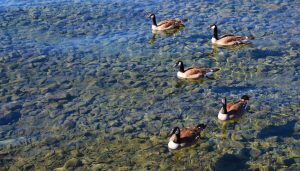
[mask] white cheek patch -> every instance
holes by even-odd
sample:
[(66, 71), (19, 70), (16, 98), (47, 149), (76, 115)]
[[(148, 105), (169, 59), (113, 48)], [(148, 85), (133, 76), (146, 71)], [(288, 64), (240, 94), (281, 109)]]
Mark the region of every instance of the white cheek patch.
[(214, 24), (211, 28), (211, 29), (215, 29), (215, 25)]

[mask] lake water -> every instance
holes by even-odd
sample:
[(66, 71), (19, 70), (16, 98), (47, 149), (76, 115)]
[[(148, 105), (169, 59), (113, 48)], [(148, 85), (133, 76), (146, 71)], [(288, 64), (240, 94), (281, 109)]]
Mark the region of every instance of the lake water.
[[(151, 1), (93, 0), (0, 0), (0, 170), (147, 170), (300, 170), (300, 50), (300, 4), (299, 0), (254, 1), (205, 1), (193, 0), (187, 1), (155, 0)], [(208, 124), (199, 141), (194, 146), (170, 152), (167, 147), (169, 130), (176, 126), (193, 126), (201, 123)], [(250, 111), (237, 122), (220, 123), (217, 119), (217, 113), (221, 106), (221, 99), (226, 96), (229, 101), (236, 100), (245, 94), (250, 96)], [(172, 67), (177, 60), (181, 60), (188, 66), (216, 67), (222, 69), (210, 79), (202, 79), (194, 81), (177, 80), (176, 75), (177, 69)], [(253, 35), (257, 38), (250, 44), (228, 48), (211, 47), (212, 30), (207, 27), (213, 23), (217, 23), (221, 34)], [(151, 20), (145, 16), (154, 11), (158, 20), (173, 18), (188, 19), (185, 28), (173, 34), (153, 34), (151, 30)]]

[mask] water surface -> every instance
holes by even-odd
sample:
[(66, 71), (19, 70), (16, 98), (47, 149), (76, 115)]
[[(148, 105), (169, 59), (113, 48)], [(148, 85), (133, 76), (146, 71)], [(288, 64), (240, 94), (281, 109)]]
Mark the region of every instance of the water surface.
[[(299, 116), (300, 102), (299, 96), (300, 44), (300, 2), (291, 0), (265, 1), (169, 1), (136, 1), (106, 0), (102, 1), (44, 0), (40, 1), (26, 0), (18, 1), (0, 0), (0, 162), (1, 170), (52, 170), (57, 168), (75, 170), (212, 170), (298, 170), (300, 166)], [(199, 142), (193, 146), (179, 151), (171, 152), (167, 148), (167, 133), (175, 126), (193, 126), (199, 123), (209, 123)], [(221, 106), (220, 99), (226, 96), (231, 102), (245, 94), (251, 95), (251, 110), (236, 123), (218, 123), (217, 112)], [(249, 45), (221, 48), (212, 47), (210, 41), (213, 32), (208, 29), (208, 24), (217, 23), (221, 34), (231, 33), (242, 35), (252, 35), (257, 38)], [(195, 81), (177, 80), (176, 75), (177, 69), (172, 67), (177, 60), (183, 60), (186, 66), (195, 65), (207, 67), (216, 67), (222, 69), (211, 79), (202, 79)], [(149, 12), (155, 12), (158, 20), (169, 18), (188, 19), (185, 28), (173, 34), (166, 35), (162, 34), (152, 35), (151, 22), (146, 16)]]

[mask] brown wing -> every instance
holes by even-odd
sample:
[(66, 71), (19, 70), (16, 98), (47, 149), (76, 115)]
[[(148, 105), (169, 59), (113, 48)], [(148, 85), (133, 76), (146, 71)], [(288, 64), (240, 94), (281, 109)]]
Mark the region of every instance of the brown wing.
[(236, 43), (241, 42), (246, 39), (246, 37), (238, 36), (228, 35), (224, 37), (223, 36), (217, 41), (219, 41), (225, 44), (231, 43), (234, 42), (238, 42)]
[[(180, 131), (180, 139), (185, 140), (193, 139), (196, 135), (194, 130), (190, 128), (181, 128)], [(174, 133), (170, 138), (170, 140), (174, 141), (176, 139), (176, 135)]]
[(196, 140), (200, 135), (200, 131), (198, 131), (194, 128), (181, 128), (180, 133), (180, 137), (181, 141), (186, 143), (190, 143)]
[(211, 69), (207, 68), (193, 67), (187, 69), (183, 72), (187, 75), (194, 75), (199, 74), (203, 75), (209, 72), (211, 72)]
[(227, 106), (227, 110), (229, 114), (233, 114), (234, 115), (243, 113), (243, 109), (242, 108), (244, 103), (243, 102), (239, 100), (240, 101), (228, 103)]
[(226, 35), (222, 35), (219, 39), (221, 39), (225, 37), (231, 36), (235, 36), (231, 34), (224, 34)]
[(233, 102), (229, 102), (231, 103), (227, 103), (227, 110), (229, 111), (231, 108), (235, 103)]
[(163, 20), (159, 22), (157, 26), (160, 27), (166, 28), (173, 27), (178, 27), (182, 25), (182, 22), (178, 20)]

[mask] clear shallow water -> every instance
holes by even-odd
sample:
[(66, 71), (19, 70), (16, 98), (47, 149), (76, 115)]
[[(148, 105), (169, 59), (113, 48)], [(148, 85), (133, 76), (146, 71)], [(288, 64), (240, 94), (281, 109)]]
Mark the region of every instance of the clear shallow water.
[[(50, 1), (11, 1), (1, 0), (0, 11), (0, 95), (1, 114), (0, 121), (0, 164), (2, 170), (14, 169), (33, 170), (52, 170), (58, 168), (72, 169), (135, 170), (197, 169), (206, 170), (279, 170), (296, 170), (300, 168), (299, 115), (299, 72), (300, 4), (296, 1), (254, 1), (250, 2), (236, 1), (191, 1), (187, 2), (159, 1)], [(173, 126), (191, 126), (202, 122), (209, 123), (199, 142), (194, 146), (171, 153), (167, 148), (167, 134)], [(222, 124), (217, 121), (217, 113), (220, 107), (220, 99), (226, 95), (230, 101), (236, 99), (247, 93), (251, 96), (251, 111), (235, 124), (230, 123)], [(251, 45), (231, 48), (212, 48), (210, 42), (212, 32), (206, 27), (213, 22), (218, 23), (221, 34), (232, 33), (243, 35), (252, 35), (256, 38)], [(196, 81), (181, 81), (176, 78), (177, 69), (171, 68), (177, 60), (183, 60), (187, 66), (193, 65), (222, 68), (212, 79), (203, 79)], [(151, 21), (144, 16), (151, 11), (156, 12), (158, 20), (169, 18), (188, 18), (185, 29), (171, 35), (153, 35), (151, 29)]]

